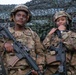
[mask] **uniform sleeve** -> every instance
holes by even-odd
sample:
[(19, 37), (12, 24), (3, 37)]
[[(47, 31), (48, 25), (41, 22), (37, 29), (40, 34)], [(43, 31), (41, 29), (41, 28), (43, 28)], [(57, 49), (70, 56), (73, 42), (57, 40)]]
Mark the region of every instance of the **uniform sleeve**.
[(0, 52), (4, 52), (4, 46), (5, 40), (2, 36), (2, 39), (0, 36)]
[(51, 43), (51, 41), (52, 35), (50, 35), (48, 34), (43, 41), (43, 45), (47, 50), (47, 47), (49, 47)]
[(70, 32), (69, 36), (65, 41), (64, 43), (69, 50), (76, 50), (76, 33), (72, 32)]
[(41, 65), (42, 63), (44, 66), (45, 62), (45, 58), (44, 51), (43, 52), (44, 48), (41, 42), (40, 43), (40, 39), (38, 35), (34, 32), (34, 35), (35, 47), (37, 55), (37, 64)]
[(4, 41), (3, 43), (0, 39), (0, 51), (4, 50), (3, 49)]

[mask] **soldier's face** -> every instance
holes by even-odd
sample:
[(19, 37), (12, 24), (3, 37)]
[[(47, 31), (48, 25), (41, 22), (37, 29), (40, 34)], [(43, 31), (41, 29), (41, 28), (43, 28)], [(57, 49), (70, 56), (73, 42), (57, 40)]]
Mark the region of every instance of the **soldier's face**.
[(56, 24), (59, 28), (59, 26), (64, 25), (65, 26), (67, 21), (66, 17), (60, 17), (56, 20)]
[(27, 21), (27, 14), (23, 11), (19, 11), (15, 14), (14, 18), (14, 22), (18, 25), (24, 26), (24, 25)]

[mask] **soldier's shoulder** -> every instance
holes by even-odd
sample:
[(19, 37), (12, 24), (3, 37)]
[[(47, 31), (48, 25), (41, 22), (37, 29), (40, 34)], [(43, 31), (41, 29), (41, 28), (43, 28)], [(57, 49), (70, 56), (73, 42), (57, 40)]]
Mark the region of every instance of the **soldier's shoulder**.
[(25, 27), (25, 30), (32, 32), (33, 30), (29, 27)]
[(76, 37), (76, 33), (72, 31), (67, 32), (69, 33), (71, 37)]
[(24, 34), (31, 36), (34, 36), (34, 32), (30, 27), (26, 27), (28, 28), (25, 28)]
[(26, 30), (26, 31), (31, 33), (34, 34), (36, 32), (34, 31), (29, 27), (28, 27), (24, 29)]
[(26, 32), (32, 35), (34, 37), (32, 38), (39, 37), (38, 34), (29, 27), (25, 29), (28, 31)]
[(76, 34), (76, 33), (70, 30), (70, 31), (67, 32), (70, 34)]

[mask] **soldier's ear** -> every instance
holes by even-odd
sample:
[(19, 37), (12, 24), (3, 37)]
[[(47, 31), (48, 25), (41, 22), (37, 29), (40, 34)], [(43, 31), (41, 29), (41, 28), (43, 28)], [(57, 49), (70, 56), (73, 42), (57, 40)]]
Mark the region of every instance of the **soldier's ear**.
[(29, 13), (27, 19), (28, 17), (27, 22), (30, 22), (32, 17), (31, 13)]
[(10, 21), (14, 21), (14, 16), (13, 14), (11, 18), (10, 16)]
[(27, 23), (29, 20), (29, 14), (27, 17)]
[(15, 20), (15, 16), (13, 14), (12, 19), (14, 22)]

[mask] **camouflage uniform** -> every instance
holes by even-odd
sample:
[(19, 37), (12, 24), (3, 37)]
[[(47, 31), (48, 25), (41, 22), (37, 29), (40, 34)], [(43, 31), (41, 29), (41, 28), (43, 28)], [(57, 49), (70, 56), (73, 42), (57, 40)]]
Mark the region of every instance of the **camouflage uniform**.
[[(42, 65), (43, 67), (44, 63), (44, 59), (45, 59), (43, 52), (43, 47), (41, 43), (40, 44), (40, 39), (38, 35), (33, 31), (29, 28), (26, 28), (25, 26), (24, 30), (20, 31), (16, 31), (13, 26), (12, 28), (8, 28), (9, 30), (16, 39), (16, 40), (20, 42), (25, 46), (29, 48), (29, 53), (36, 62), (38, 65)], [(15, 52), (9, 52), (7, 51), (3, 54), (5, 66), (7, 70), (8, 75), (24, 75), (28, 72), (30, 72), (28, 71), (32, 69), (31, 68), (28, 64), (25, 59), (20, 59), (19, 61), (15, 54)], [(10, 20), (13, 21), (14, 21), (13, 17), (14, 17), (17, 11), (23, 11), (27, 14), (26, 23), (30, 21), (31, 17), (30, 11), (29, 11), (27, 6), (23, 5), (19, 5), (15, 7), (12, 11), (10, 16)], [(12, 44), (13, 43), (12, 40), (7, 39), (3, 42), (5, 43), (10, 42)]]
[[(75, 63), (76, 53), (74, 52), (72, 59), (71, 59), (71, 51), (75, 51), (75, 50), (73, 50), (74, 47), (76, 49), (76, 33), (73, 32), (72, 31), (64, 32), (62, 33), (63, 42), (65, 45), (68, 48), (69, 51), (68, 51), (68, 53), (66, 54), (66, 57), (67, 57), (67, 62), (70, 62), (70, 60), (71, 60), (70, 66), (76, 66), (76, 62)], [(52, 63), (55, 62), (56, 60), (53, 59), (55, 58), (55, 55), (52, 55), (51, 53), (48, 53), (48, 51), (46, 51), (47, 53), (46, 53), (46, 59), (47, 61), (45, 62), (50, 65), (51, 67), (50, 69), (51, 71), (49, 71), (50, 73), (48, 74), (55, 73), (57, 69), (56, 69), (58, 67), (59, 63), (56, 62), (56, 63)], [(59, 41), (61, 40), (58, 38), (59, 37), (53, 34), (51, 36), (49, 35), (46, 36), (45, 40), (43, 41), (43, 43), (46, 48), (50, 46), (52, 46), (52, 45), (56, 47)], [(48, 63), (48, 59), (50, 62)], [(50, 59), (52, 60), (50, 61)], [(54, 65), (52, 66), (52, 65)], [(57, 66), (57, 67), (56, 66)], [(54, 69), (55, 69), (55, 70)], [(76, 70), (75, 71), (76, 71)], [(52, 71), (52, 72), (51, 72)]]
[[(10, 32), (15, 36), (16, 40), (20, 42), (25, 46), (29, 48), (31, 50), (29, 52), (32, 57), (37, 63), (39, 65), (44, 65), (44, 59), (43, 50), (42, 52), (43, 47), (41, 43), (40, 44), (40, 40), (37, 34), (30, 29), (29, 28), (25, 28), (25, 30), (21, 32), (22, 31), (14, 31), (14, 29), (13, 28), (9, 28)], [(28, 64), (25, 59), (18, 60), (16, 64), (12, 64), (16, 61), (14, 58), (16, 56), (14, 51), (12, 54), (12, 52), (8, 53), (7, 51), (4, 55), (5, 59), (3, 60), (7, 63), (5, 65), (7, 69), (8, 73), (8, 75), (24, 75), (28, 72), (30, 71), (28, 70), (31, 70), (30, 66)], [(13, 42), (11, 41), (10, 41), (11, 43)]]
[[(66, 31), (61, 33), (63, 42), (67, 48), (68, 49), (66, 55), (66, 60), (68, 64), (69, 62), (69, 67), (68, 67), (70, 71), (68, 71), (68, 75), (70, 75), (71, 71), (74, 75), (76, 75), (75, 71), (76, 73), (76, 60), (75, 62), (76, 55), (76, 51), (75, 53), (76, 47), (76, 33), (75, 33), (71, 31)], [(56, 56), (54, 52), (52, 54), (52, 51), (48, 52), (48, 50), (46, 50), (46, 63), (47, 67), (46, 74), (44, 75), (51, 75), (57, 71), (58, 70), (58, 66), (60, 63), (56, 61)], [(60, 40), (61, 39), (57, 37), (59, 36), (55, 35), (55, 33), (52, 34), (51, 35), (49, 34), (47, 35), (43, 42), (43, 44), (46, 49), (51, 46), (58, 47), (58, 44)], [(63, 14), (59, 14), (59, 17), (64, 16), (65, 16), (65, 14), (61, 15)], [(54, 18), (55, 17), (54, 21), (58, 18), (55, 14)], [(57, 14), (58, 16), (58, 13)]]

